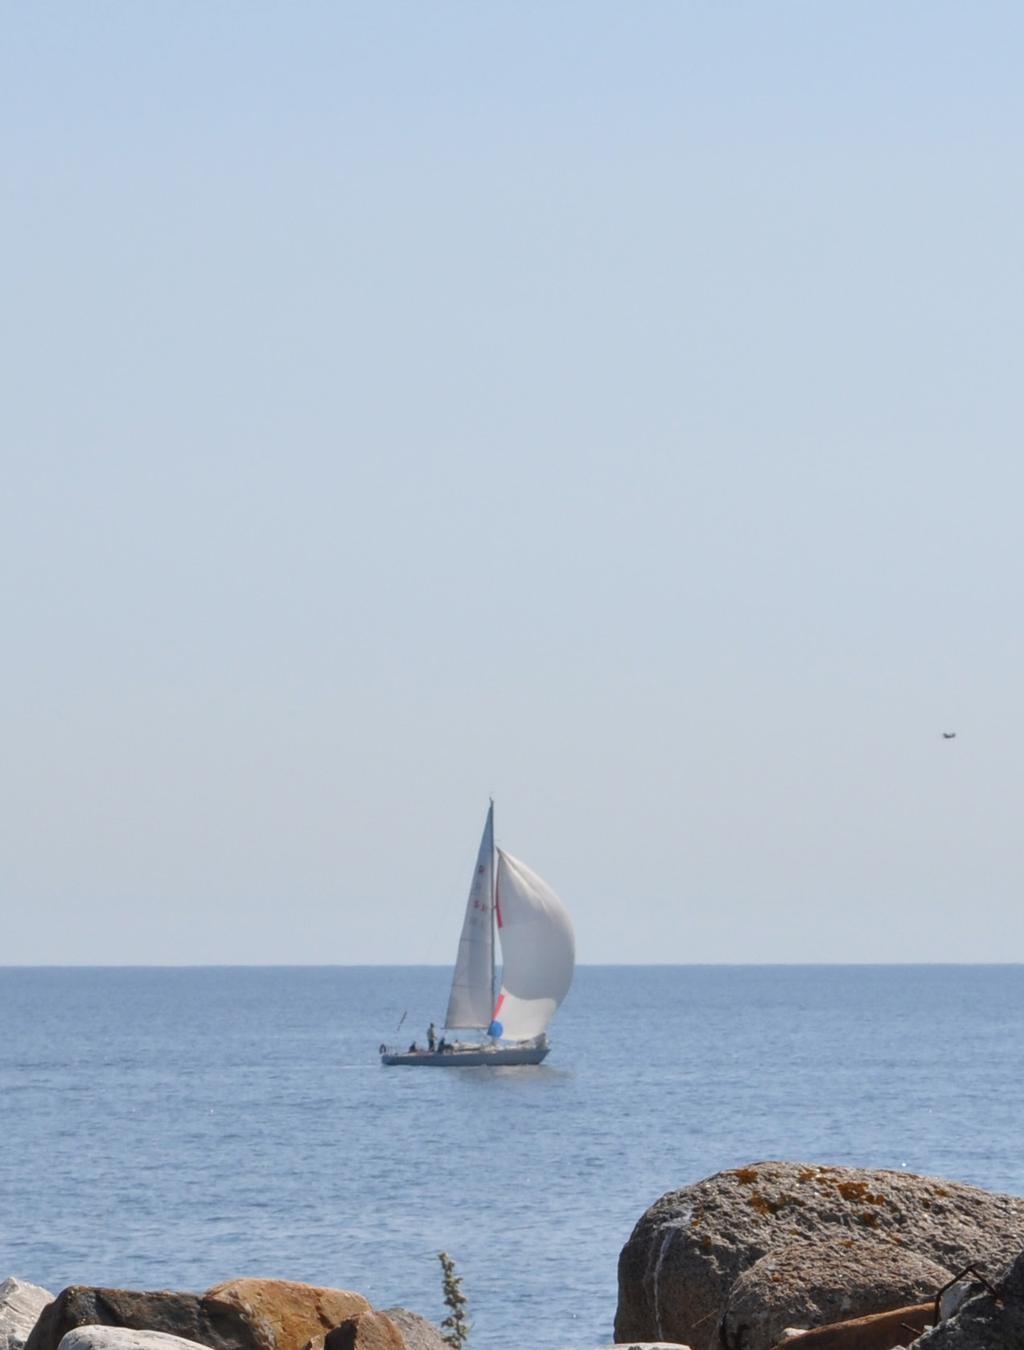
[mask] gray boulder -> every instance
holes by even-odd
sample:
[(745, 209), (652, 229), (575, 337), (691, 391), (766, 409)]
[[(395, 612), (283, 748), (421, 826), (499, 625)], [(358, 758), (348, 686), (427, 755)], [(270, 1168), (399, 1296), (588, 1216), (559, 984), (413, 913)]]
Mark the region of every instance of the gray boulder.
[(53, 1295), (41, 1287), (10, 1276), (0, 1283), (0, 1350), (23, 1350), (24, 1345), (44, 1308), (53, 1300)]
[(941, 1322), (914, 1342), (914, 1350), (1020, 1350), (1024, 1343), (1024, 1250), (1009, 1267), (1001, 1281), (991, 1281), (999, 1293), (997, 1298), (981, 1286), (974, 1286), (953, 1316)]
[(384, 1312), (398, 1328), (402, 1336), (406, 1350), (451, 1350), (444, 1338), (439, 1327), (424, 1317), (403, 1307), (398, 1306), (384, 1309)]
[(952, 1277), (953, 1272), (906, 1248), (875, 1240), (843, 1241), (820, 1247), (796, 1240), (773, 1248), (738, 1276), (727, 1296), (720, 1340), (726, 1350), (768, 1350), (784, 1339), (786, 1329), (793, 1326), (818, 1327), (931, 1299)]
[[(715, 1350), (732, 1289), (740, 1275), (767, 1254), (800, 1239), (822, 1253), (861, 1243), (896, 1245), (955, 1273), (971, 1262), (984, 1270), (1002, 1270), (1024, 1244), (1024, 1199), (986, 1192), (963, 1184), (896, 1171), (841, 1168), (786, 1162), (766, 1162), (724, 1172), (663, 1196), (643, 1214), (619, 1256), (619, 1304), (614, 1328), (617, 1341), (676, 1340), (699, 1350)], [(850, 1306), (850, 1318), (878, 1309), (875, 1302), (870, 1307)], [(790, 1317), (784, 1325), (803, 1325), (803, 1318)]]
[(70, 1330), (61, 1340), (59, 1350), (201, 1350), (197, 1343), (171, 1334), (155, 1331), (118, 1327), (87, 1325)]

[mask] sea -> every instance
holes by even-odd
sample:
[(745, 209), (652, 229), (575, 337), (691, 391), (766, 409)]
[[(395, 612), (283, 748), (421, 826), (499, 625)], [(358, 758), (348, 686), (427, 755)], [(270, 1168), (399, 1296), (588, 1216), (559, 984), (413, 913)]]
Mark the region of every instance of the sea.
[(445, 1009), (450, 972), (443, 968), (0, 968), (0, 1280), (10, 1273), (56, 1291), (71, 1284), (199, 1291), (236, 1275), (272, 1276), (359, 1290), (380, 1308), (399, 1303), (437, 1321), (445, 1315), (438, 1252), (451, 1253), (468, 1300), (471, 1350), (527, 1344), (540, 1350), (590, 1349), (613, 1341), (617, 1257), (635, 1222), (657, 1196), (723, 1169), (769, 1159), (904, 1169), (1024, 1194), (1024, 966), (582, 966), (553, 1025), (548, 1062), (533, 1068), (438, 1070), (381, 1067), (378, 1045), (423, 1042), (427, 1023)]

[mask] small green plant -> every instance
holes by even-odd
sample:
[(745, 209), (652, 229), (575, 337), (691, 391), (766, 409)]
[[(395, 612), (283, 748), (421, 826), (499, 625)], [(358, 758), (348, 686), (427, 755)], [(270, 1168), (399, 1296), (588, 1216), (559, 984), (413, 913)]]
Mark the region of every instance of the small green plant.
[(454, 1261), (447, 1252), (442, 1251), (438, 1255), (443, 1270), (443, 1293), (444, 1301), (449, 1310), (449, 1314), (441, 1323), (443, 1338), (455, 1350), (461, 1350), (469, 1336), (470, 1324), (466, 1315), (467, 1300), (462, 1290), (462, 1279), (456, 1274)]

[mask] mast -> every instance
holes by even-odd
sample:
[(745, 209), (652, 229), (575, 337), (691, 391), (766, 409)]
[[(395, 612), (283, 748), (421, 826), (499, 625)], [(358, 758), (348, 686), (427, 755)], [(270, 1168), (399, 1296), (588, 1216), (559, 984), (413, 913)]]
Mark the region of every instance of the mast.
[(490, 800), (491, 824), (491, 877), (492, 881), (491, 912), (490, 920), (491, 926), (490, 961), (491, 969), (491, 997), (490, 1002), (492, 1021), (496, 997), (496, 967), (495, 956), (496, 934), (497, 880), (496, 850), (493, 825), (493, 812), (494, 804), (492, 796)]

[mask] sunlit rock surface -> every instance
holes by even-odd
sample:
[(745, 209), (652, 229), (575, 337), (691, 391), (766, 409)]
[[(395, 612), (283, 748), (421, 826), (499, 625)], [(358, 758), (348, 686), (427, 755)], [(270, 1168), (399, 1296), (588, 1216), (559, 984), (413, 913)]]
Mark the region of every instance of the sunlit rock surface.
[[(642, 1215), (621, 1253), (615, 1334), (619, 1341), (668, 1339), (688, 1343), (695, 1350), (716, 1350), (731, 1291), (741, 1274), (770, 1252), (800, 1240), (831, 1251), (845, 1243), (891, 1243), (956, 1274), (969, 1263), (1001, 1271), (1024, 1244), (1024, 1198), (995, 1194), (962, 1184), (898, 1171), (831, 1167), (789, 1162), (764, 1162), (722, 1173), (664, 1195)], [(780, 1326), (804, 1324), (802, 1318), (792, 1317)], [(851, 1316), (873, 1310), (851, 1307)]]
[(54, 1295), (41, 1287), (14, 1277), (9, 1277), (0, 1283), (0, 1350), (21, 1350), (43, 1310), (53, 1299)]

